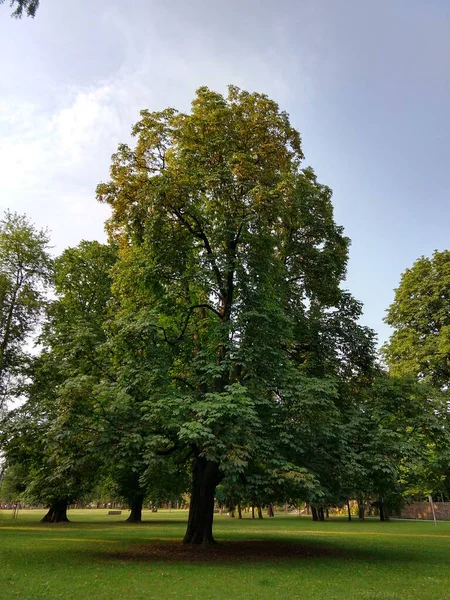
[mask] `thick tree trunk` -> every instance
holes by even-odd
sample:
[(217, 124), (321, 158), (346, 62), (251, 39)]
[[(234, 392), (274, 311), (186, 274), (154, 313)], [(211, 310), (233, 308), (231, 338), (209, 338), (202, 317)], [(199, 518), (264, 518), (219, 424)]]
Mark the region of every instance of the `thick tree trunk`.
[(133, 499), (129, 501), (129, 507), (131, 511), (129, 516), (126, 520), (126, 522), (135, 523), (142, 523), (142, 518), (143, 498), (139, 497)]
[(237, 506), (238, 510), (238, 518), (241, 519), (242, 519), (242, 510), (241, 505), (239, 502)]
[(318, 512), (319, 521), (325, 521), (325, 516), (324, 509), (321, 505), (321, 507), (319, 507)]
[(216, 487), (220, 481), (219, 465), (217, 462), (209, 461), (203, 457), (198, 457), (194, 459), (192, 488), (187, 530), (183, 540), (184, 544), (210, 544), (215, 543), (212, 532), (214, 509), (215, 493)]
[(252, 519), (255, 519), (255, 513), (254, 506), (252, 506), (251, 509), (252, 515)]
[(258, 515), (258, 519), (263, 519), (263, 515), (261, 506), (259, 504), (257, 507)]
[(312, 520), (314, 521), (318, 521), (319, 519), (319, 517), (318, 512), (316, 507), (312, 505), (311, 508)]
[(267, 513), (269, 517), (274, 517), (274, 512), (273, 505), (271, 504), (269, 504), (267, 508)]
[(67, 512), (68, 502), (65, 500), (55, 501), (55, 502), (51, 504), (48, 511), (41, 521), (43, 523), (51, 523), (70, 522), (67, 516)]

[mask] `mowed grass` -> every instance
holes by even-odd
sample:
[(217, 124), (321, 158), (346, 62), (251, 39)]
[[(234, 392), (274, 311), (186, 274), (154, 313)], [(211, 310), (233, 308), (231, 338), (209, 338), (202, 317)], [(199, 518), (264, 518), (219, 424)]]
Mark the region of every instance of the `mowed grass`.
[(342, 519), (333, 519), (324, 523), (313, 523), (309, 518), (283, 515), (261, 521), (246, 518), (241, 521), (224, 516), (215, 517), (215, 534), (220, 545), (213, 550), (183, 547), (181, 543), (187, 516), (185, 511), (144, 512), (145, 522), (139, 525), (125, 524), (126, 511), (119, 517), (107, 516), (107, 510), (73, 510), (68, 513), (72, 523), (59, 525), (38, 524), (44, 511), (21, 511), (16, 520), (12, 520), (10, 511), (0, 511), (0, 599), (41, 600), (65, 599), (88, 600), (156, 599), (161, 600), (192, 598), (196, 600), (327, 599), (359, 599), (364, 600), (419, 599), (436, 600), (450, 597), (450, 523), (398, 521), (383, 523), (373, 520), (349, 523)]

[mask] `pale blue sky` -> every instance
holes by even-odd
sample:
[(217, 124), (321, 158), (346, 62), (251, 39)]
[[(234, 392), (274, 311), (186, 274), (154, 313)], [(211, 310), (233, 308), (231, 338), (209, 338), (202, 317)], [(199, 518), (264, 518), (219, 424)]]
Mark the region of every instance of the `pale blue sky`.
[(347, 286), (365, 305), (364, 323), (374, 328), (383, 342), (390, 332), (382, 320), (402, 271), (421, 255), (449, 247), (450, 206), (448, 199), (450, 116), (450, 2), (442, 0), (296, 0), (229, 0), (220, 2), (213, 0), (96, 0), (42, 0), (36, 19), (10, 20), (7, 3), (0, 7), (0, 207), (28, 213), (38, 225), (51, 227), (56, 252), (83, 239), (102, 238), (106, 209), (95, 202), (95, 185), (108, 177), (109, 158), (119, 142), (128, 141), (130, 129), (142, 108), (160, 109), (169, 105), (187, 110), (195, 89), (202, 84), (223, 92), (229, 83), (268, 94), (290, 113), (292, 123), (301, 132), (307, 164), (312, 164), (322, 182), (333, 188), (336, 219), (352, 240)]

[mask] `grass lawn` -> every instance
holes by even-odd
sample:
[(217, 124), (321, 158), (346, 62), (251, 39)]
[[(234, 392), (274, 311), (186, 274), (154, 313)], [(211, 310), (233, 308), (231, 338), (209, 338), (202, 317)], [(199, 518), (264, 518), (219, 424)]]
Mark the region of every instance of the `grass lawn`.
[(83, 600), (186, 599), (202, 600), (321, 599), (372, 600), (387, 599), (450, 599), (450, 523), (439, 523), (437, 528), (430, 522), (395, 521), (385, 524), (374, 520), (350, 523), (336, 518), (324, 523), (314, 523), (307, 517), (281, 516), (260, 521), (247, 518), (241, 521), (224, 516), (215, 516), (215, 536), (221, 544), (210, 553), (202, 548), (187, 548), (180, 544), (187, 516), (185, 511), (144, 512), (144, 524), (132, 525), (123, 522), (126, 516), (107, 516), (107, 510), (73, 510), (68, 512), (72, 523), (59, 525), (42, 525), (38, 523), (44, 511), (21, 511), (16, 520), (11, 520), (11, 511), (0, 511), (0, 599), (41, 600), (66, 599)]

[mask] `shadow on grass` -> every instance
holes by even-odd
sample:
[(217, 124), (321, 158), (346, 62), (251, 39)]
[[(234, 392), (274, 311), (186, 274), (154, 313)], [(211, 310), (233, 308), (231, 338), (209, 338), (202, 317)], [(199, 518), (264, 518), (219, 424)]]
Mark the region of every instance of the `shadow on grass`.
[(145, 544), (134, 544), (125, 549), (107, 549), (89, 552), (90, 556), (98, 560), (116, 562), (156, 563), (161, 562), (169, 563), (214, 564), (226, 564), (239, 562), (252, 563), (268, 562), (272, 564), (276, 562), (292, 562), (301, 560), (322, 559), (329, 561), (342, 561), (346, 563), (375, 564), (418, 564), (421, 568), (428, 564), (448, 567), (448, 554), (441, 552), (432, 555), (426, 550), (413, 550), (403, 547), (367, 548), (310, 540), (301, 542), (278, 540), (252, 540), (230, 541), (207, 546), (184, 545), (179, 541), (172, 541), (155, 539)]
[(351, 559), (356, 557), (359, 553), (345, 548), (340, 548), (318, 543), (300, 543), (289, 541), (259, 540), (231, 541), (210, 545), (185, 545), (179, 542), (158, 541), (143, 545), (137, 545), (126, 550), (97, 552), (90, 554), (97, 559), (122, 562), (145, 562), (196, 563), (194, 564), (244, 562), (249, 563), (265, 561), (271, 562), (317, 558), (324, 559), (343, 558)]

